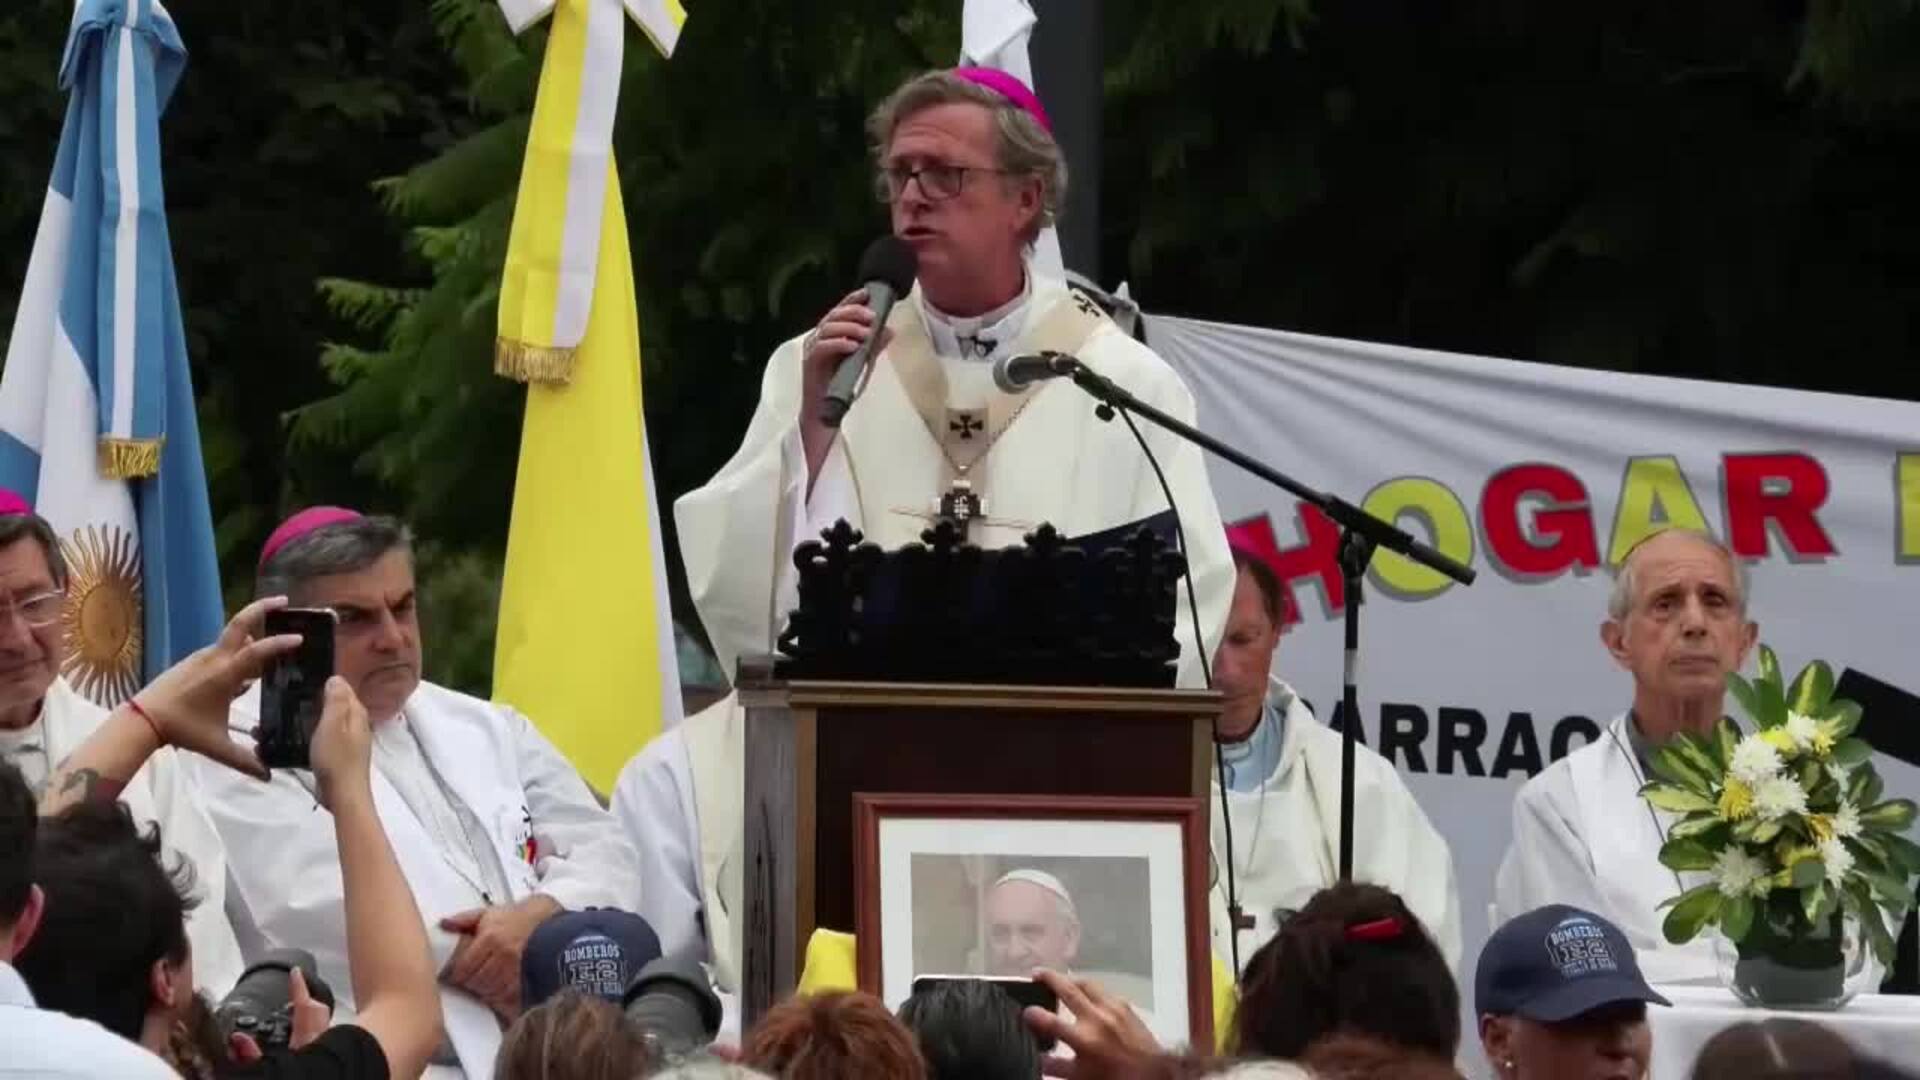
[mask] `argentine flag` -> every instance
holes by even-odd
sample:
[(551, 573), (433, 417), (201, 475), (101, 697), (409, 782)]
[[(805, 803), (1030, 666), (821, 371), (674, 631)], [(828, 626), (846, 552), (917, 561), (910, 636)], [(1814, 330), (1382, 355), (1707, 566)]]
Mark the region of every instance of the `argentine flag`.
[(71, 578), (62, 628), (66, 654), (62, 672), (78, 691), (101, 704), (117, 704), (177, 659), (215, 639), (224, 621), (209, 508), (161, 182), (159, 119), (186, 63), (183, 45), (171, 18), (155, 0), (80, 0), (69, 32), (59, 77), (70, 102), (0, 381), (0, 484), (24, 496), (60, 535)]

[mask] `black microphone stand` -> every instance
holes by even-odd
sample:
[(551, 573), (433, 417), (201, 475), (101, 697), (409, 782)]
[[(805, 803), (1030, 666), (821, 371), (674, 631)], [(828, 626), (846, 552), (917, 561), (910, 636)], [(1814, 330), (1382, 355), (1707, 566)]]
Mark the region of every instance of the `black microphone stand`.
[(1110, 419), (1116, 409), (1145, 419), (1209, 451), (1318, 508), (1341, 529), (1338, 559), (1344, 582), (1345, 645), (1343, 671), (1343, 745), (1341, 779), (1339, 872), (1341, 881), (1351, 880), (1353, 848), (1353, 779), (1358, 722), (1358, 686), (1359, 612), (1366, 569), (1377, 547), (1393, 551), (1465, 585), (1471, 585), (1478, 573), (1412, 537), (1405, 531), (1332, 494), (1314, 490), (1217, 439), (1145, 403), (1068, 354), (1044, 352), (1050, 371), (1066, 377), (1102, 404), (1096, 410), (1102, 419)]

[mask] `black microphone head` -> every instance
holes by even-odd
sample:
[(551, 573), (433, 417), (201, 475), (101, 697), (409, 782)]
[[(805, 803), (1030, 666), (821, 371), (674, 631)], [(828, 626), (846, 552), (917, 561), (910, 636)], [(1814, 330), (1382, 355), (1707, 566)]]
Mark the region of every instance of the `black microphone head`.
[(867, 247), (860, 261), (858, 279), (862, 283), (885, 282), (896, 296), (903, 296), (910, 290), (917, 273), (917, 255), (912, 247), (895, 235), (887, 234), (877, 239)]

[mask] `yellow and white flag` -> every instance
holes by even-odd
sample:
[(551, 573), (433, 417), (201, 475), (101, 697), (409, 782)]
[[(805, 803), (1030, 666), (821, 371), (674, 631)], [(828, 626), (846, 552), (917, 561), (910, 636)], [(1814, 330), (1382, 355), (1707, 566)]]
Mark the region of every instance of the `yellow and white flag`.
[(686, 14), (671, 0), (499, 0), (516, 32), (549, 13), (553, 19), (530, 132), (500, 294), (496, 371), (529, 384), (500, 609), (494, 672), (494, 696), (524, 712), (598, 790), (610, 791), (619, 769), (648, 739), (679, 719), (680, 691), (655, 492), (643, 419), (639, 336), (627, 227), (611, 146), (624, 39), (623, 13), (631, 15), (669, 55)]

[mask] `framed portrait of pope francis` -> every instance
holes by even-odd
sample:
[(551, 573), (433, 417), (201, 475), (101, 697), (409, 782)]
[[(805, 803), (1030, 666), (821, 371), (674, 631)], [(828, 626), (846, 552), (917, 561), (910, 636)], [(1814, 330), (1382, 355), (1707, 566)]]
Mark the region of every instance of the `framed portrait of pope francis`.
[(1129, 1003), (1164, 1046), (1212, 1047), (1212, 1008), (1205, 907), (1206, 811), (1201, 799), (1053, 796), (855, 795), (856, 934), (860, 985), (895, 1010), (911, 995), (916, 978), (1026, 977), (1040, 967), (1091, 980)]

